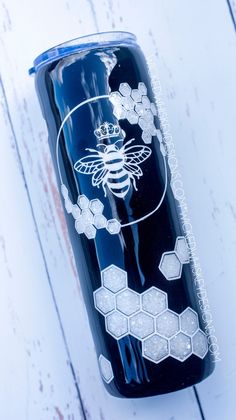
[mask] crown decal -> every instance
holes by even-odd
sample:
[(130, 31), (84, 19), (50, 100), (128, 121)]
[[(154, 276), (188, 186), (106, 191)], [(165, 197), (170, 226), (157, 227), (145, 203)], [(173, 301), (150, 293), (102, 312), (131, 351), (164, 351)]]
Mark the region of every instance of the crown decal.
[(120, 126), (111, 123), (105, 122), (96, 129), (94, 131), (95, 136), (100, 140), (104, 138), (109, 138), (118, 136), (120, 133)]

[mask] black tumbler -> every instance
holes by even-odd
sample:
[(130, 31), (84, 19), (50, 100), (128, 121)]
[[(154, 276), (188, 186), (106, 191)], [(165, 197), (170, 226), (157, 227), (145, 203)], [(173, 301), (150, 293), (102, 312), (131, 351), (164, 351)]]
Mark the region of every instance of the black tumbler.
[(109, 32), (87, 36), (64, 43), (47, 51), (37, 58), (30, 72), (35, 74), (35, 83), (43, 115), (47, 123), (51, 153), (66, 214), (67, 223), (80, 281), (94, 339), (101, 376), (107, 389), (112, 395), (120, 397), (142, 397), (170, 392), (198, 383), (212, 372), (214, 366), (197, 299), (193, 278), (190, 244), (183, 230), (176, 200), (170, 182), (171, 177), (166, 147), (163, 137), (146, 61), (134, 35), (124, 32)]

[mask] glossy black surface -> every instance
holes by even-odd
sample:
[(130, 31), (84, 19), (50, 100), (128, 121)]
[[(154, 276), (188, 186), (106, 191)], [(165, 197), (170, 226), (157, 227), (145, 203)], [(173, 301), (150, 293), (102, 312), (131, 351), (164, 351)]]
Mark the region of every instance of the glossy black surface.
[[(190, 264), (184, 265), (181, 280), (167, 281), (158, 268), (162, 253), (174, 249), (176, 237), (183, 235), (175, 200), (169, 184), (166, 195), (160, 209), (147, 219), (137, 224), (122, 228), (119, 235), (111, 235), (104, 229), (98, 230), (95, 240), (89, 240), (83, 235), (78, 235), (75, 230), (73, 217), (67, 215), (67, 222), (80, 280), (98, 355), (103, 354), (111, 361), (114, 373), (114, 380), (105, 385), (110, 393), (117, 396), (141, 397), (174, 391), (199, 382), (211, 373), (213, 369), (212, 356), (208, 353), (203, 360), (193, 354), (184, 363), (169, 357), (157, 365), (142, 357), (140, 341), (129, 335), (117, 341), (105, 331), (105, 318), (94, 308), (93, 291), (100, 287), (101, 283), (100, 271), (113, 263), (128, 272), (128, 287), (140, 293), (153, 285), (168, 293), (169, 308), (179, 313), (189, 306), (199, 312), (198, 304), (194, 291)], [(36, 86), (45, 120), (48, 127), (50, 147), (57, 175), (58, 173), (55, 157), (55, 146), (57, 134), (62, 121), (71, 109), (85, 99), (118, 90), (120, 83), (127, 82), (133, 88), (137, 88), (139, 82), (144, 82), (148, 89), (148, 97), (154, 102), (147, 69), (143, 55), (138, 46), (123, 46), (108, 48), (102, 48), (71, 55), (41, 68), (36, 75)], [(152, 153), (149, 159), (142, 164), (143, 176), (137, 182), (138, 191), (134, 191), (132, 186), (125, 199), (116, 198), (110, 191), (105, 199), (103, 189), (91, 186), (91, 177), (76, 172), (73, 167), (74, 163), (85, 155), (85, 147), (96, 148), (97, 140), (92, 131), (105, 121), (116, 123), (111, 103), (105, 99), (85, 106), (73, 113), (66, 125), (60, 140), (60, 164), (63, 180), (69, 191), (71, 199), (75, 204), (79, 193), (84, 194), (90, 199), (99, 198), (104, 204), (104, 214), (108, 219), (115, 217), (123, 223), (127, 223), (148, 213), (155, 208), (159, 201), (164, 189), (164, 166), (158, 140), (154, 138), (151, 145)], [(126, 132), (126, 141), (135, 137), (135, 144), (143, 145), (141, 128), (137, 125), (132, 125), (126, 120), (119, 120), (120, 125)], [(204, 328), (199, 315), (200, 327)], [(155, 126), (160, 126), (157, 117)]]

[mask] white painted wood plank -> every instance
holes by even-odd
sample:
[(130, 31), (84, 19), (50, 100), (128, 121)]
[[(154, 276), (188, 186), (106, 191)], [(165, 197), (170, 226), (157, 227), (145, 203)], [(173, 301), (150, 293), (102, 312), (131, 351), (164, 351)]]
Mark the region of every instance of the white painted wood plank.
[(0, 369), (0, 418), (10, 420), (36, 419), (49, 420), (61, 418), (76, 419), (83, 419), (71, 369), (49, 284), (48, 279), (28, 201), (26, 189), (22, 178), (21, 169), (18, 161), (10, 124), (8, 118), (4, 95), (0, 84), (0, 121), (1, 131), (0, 164), (0, 195), (1, 199), (0, 214), (0, 326), (1, 336)]
[[(235, 356), (236, 332), (233, 323), (236, 294), (235, 277), (235, 261), (236, 243), (235, 239), (236, 217), (236, 192), (234, 186), (236, 175), (235, 156), (236, 152), (235, 139), (235, 129), (236, 111), (235, 104), (236, 90), (235, 77), (236, 59), (234, 27), (226, 1), (173, 2), (156, 2), (155, 13), (142, 15), (142, 32), (137, 32), (140, 22), (127, 20), (125, 16), (130, 16), (135, 5), (132, 0), (125, 6), (123, 0), (113, 3), (112, 18), (108, 11), (112, 9), (107, 1), (108, 21), (106, 28), (110, 25), (109, 20), (113, 19), (112, 26), (118, 28), (122, 19), (124, 28), (137, 33), (146, 53), (152, 55), (152, 66), (157, 66), (157, 71), (162, 87), (181, 170), (183, 176), (190, 214), (196, 237), (200, 259), (207, 289), (217, 337), (220, 345), (221, 362), (216, 365), (216, 370), (213, 375), (197, 387), (205, 416), (210, 419), (233, 419), (236, 408), (235, 392), (236, 378), (236, 365)], [(98, 7), (97, 12), (98, 23), (103, 19)]]
[[(8, 8), (4, 8), (6, 22), (1, 36), (3, 51), (1, 69), (14, 128), (16, 132), (31, 198), (39, 228), (48, 267), (55, 293), (72, 359), (73, 359), (87, 416), (95, 419), (100, 418), (117, 419), (121, 416), (127, 420), (134, 416), (140, 419), (146, 417), (147, 410), (150, 419), (156, 419), (157, 414), (167, 419), (174, 415), (176, 419), (190, 418), (199, 419), (199, 412), (192, 389), (168, 396), (137, 401), (123, 401), (110, 397), (105, 391), (99, 377), (96, 358), (74, 268), (63, 218), (61, 206), (59, 202), (47, 144), (47, 136), (35, 95), (33, 83), (27, 76), (27, 69), (36, 54), (53, 44), (89, 32), (96, 30), (96, 21), (92, 11), (91, 3), (73, 3), (73, 7), (62, 2), (57, 2), (58, 19), (51, 32), (51, 9), (45, 16), (46, 2), (41, 2), (40, 6), (36, 3), (23, 2), (23, 7), (12, 1), (8, 3)], [(35, 32), (34, 28), (39, 26), (43, 20), (44, 32)], [(24, 16), (24, 34), (22, 30), (22, 16)], [(26, 34), (29, 43), (24, 43)], [(20, 50), (20, 45), (24, 45), (24, 51)], [(80, 24), (78, 31), (78, 20)]]
[[(145, 1), (145, 15), (142, 3), (132, 2), (75, 2), (57, 1), (57, 20), (52, 22), (55, 4), (28, 0), (20, 3), (12, 0), (2, 6), (3, 22), (1, 37), (2, 53), (0, 64), (12, 118), (18, 141), (33, 205), (47, 262), (71, 355), (73, 360), (87, 412), (95, 419), (101, 416), (110, 420), (121, 418), (128, 419), (136, 414), (136, 418), (155, 418), (159, 415), (164, 419), (174, 416), (178, 418), (200, 418), (191, 389), (166, 396), (137, 401), (120, 401), (107, 395), (99, 379), (94, 350), (76, 276), (61, 208), (58, 198), (47, 145), (45, 128), (42, 122), (32, 80), (28, 79), (26, 72), (35, 55), (54, 44), (84, 34), (98, 30), (127, 29), (136, 33), (147, 54), (153, 54), (153, 44), (158, 50), (157, 64), (163, 87), (181, 166), (186, 183), (185, 187), (189, 202), (203, 268), (207, 278), (213, 279), (208, 285), (210, 300), (218, 308), (222, 301), (222, 294), (218, 287), (222, 266), (233, 281), (233, 270), (227, 251), (234, 252), (235, 248), (230, 248), (222, 232), (226, 231), (229, 239), (235, 223), (232, 218), (225, 223), (225, 216), (236, 209), (231, 190), (228, 208), (222, 192), (228, 186), (225, 175), (235, 176), (232, 158), (233, 107), (227, 118), (227, 133), (231, 146), (224, 146), (223, 140), (219, 138), (219, 126), (215, 126), (217, 118), (233, 96), (232, 73), (226, 75), (231, 82), (224, 93), (224, 76), (220, 72), (215, 82), (213, 76), (220, 63), (223, 72), (223, 64), (233, 56), (233, 33), (224, 0), (191, 3), (187, 2), (161, 2)], [(224, 359), (216, 373), (199, 388), (206, 412), (211, 417), (213, 406), (222, 410), (227, 403), (231, 410), (235, 408), (232, 395), (224, 389), (222, 374), (229, 372), (229, 363)], [(214, 313), (218, 336), (224, 343), (224, 351), (231, 352), (232, 333), (227, 338), (215, 309)], [(213, 34), (221, 27), (222, 43), (227, 45), (223, 60), (219, 60)], [(205, 233), (208, 228), (215, 244), (213, 255), (211, 245), (205, 240)], [(204, 217), (199, 220), (199, 204), (197, 193), (204, 203), (200, 210)], [(209, 167), (208, 160), (212, 158), (213, 148), (216, 167)], [(221, 97), (217, 94), (218, 80), (221, 84)], [(228, 297), (225, 292), (224, 305), (230, 311), (230, 305), (226, 306)], [(214, 195), (219, 200), (218, 211), (214, 203)], [(199, 30), (199, 22), (203, 23), (203, 29)], [(231, 374), (231, 385), (236, 378)], [(210, 69), (207, 55), (211, 57)], [(214, 10), (214, 19), (209, 18)], [(212, 34), (209, 40), (209, 25)], [(220, 170), (221, 177), (219, 181), (217, 177)], [(229, 161), (230, 169), (225, 170)], [(208, 76), (204, 78), (205, 69)], [(205, 399), (204, 392), (209, 398)], [(196, 161), (196, 147), (198, 152)]]

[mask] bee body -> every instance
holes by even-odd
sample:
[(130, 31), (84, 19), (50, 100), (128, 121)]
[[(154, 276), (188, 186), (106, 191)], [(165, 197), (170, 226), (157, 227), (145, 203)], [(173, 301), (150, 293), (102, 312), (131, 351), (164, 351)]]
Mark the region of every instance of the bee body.
[(105, 197), (107, 195), (106, 186), (114, 196), (124, 199), (129, 190), (131, 185), (137, 190), (135, 178), (140, 178), (143, 174), (139, 164), (148, 158), (151, 154), (151, 150), (149, 147), (140, 145), (127, 147), (134, 139), (129, 140), (129, 141), (119, 149), (116, 143), (123, 140), (120, 139), (113, 144), (107, 145), (103, 144), (99, 144), (99, 146), (104, 146), (104, 151), (100, 151), (93, 149), (86, 149), (92, 153), (92, 154), (82, 158), (76, 162), (74, 166), (75, 170), (81, 173), (92, 175), (92, 185), (98, 187), (102, 185)]

